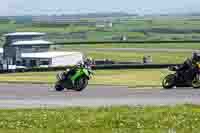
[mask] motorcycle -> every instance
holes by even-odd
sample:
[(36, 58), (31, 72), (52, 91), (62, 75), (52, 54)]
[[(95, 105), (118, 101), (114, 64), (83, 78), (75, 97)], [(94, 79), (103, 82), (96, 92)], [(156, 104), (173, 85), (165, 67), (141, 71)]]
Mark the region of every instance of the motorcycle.
[(169, 67), (170, 72), (171, 71), (174, 71), (175, 73), (167, 75), (163, 80), (162, 83), (163, 88), (168, 89), (170, 89), (176, 86), (177, 87), (187, 87), (200, 88), (200, 63), (196, 63), (196, 65), (194, 67), (187, 71), (187, 70), (183, 72), (183, 71), (180, 70), (179, 71), (177, 66)]
[(70, 69), (67, 69), (67, 71), (61, 72), (57, 74), (57, 82), (55, 83), (55, 87), (56, 91), (63, 91), (65, 89), (71, 90), (80, 91), (84, 90), (87, 86), (88, 85), (88, 81), (91, 79), (91, 75), (95, 74), (94, 73), (90, 67), (91, 66), (83, 65), (85, 64), (80, 64)]

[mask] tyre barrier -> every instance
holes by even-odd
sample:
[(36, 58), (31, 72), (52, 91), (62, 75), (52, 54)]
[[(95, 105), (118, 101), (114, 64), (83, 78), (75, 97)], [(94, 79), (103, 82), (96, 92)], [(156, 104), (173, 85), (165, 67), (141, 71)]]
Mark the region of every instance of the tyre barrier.
[[(160, 69), (167, 68), (171, 66), (180, 65), (178, 64), (108, 64), (106, 65), (93, 65), (91, 66), (93, 70), (106, 70), (123, 69)], [(63, 66), (61, 67), (56, 67), (40, 68), (33, 68), (23, 69), (7, 70), (0, 70), (0, 73), (6, 73), (23, 72), (40, 72), (57, 71), (63, 71), (67, 69), (67, 68), (71, 68), (74, 66)]]
[(114, 69), (158, 69), (167, 68), (171, 66), (180, 65), (178, 64), (113, 64), (111, 65), (96, 65), (95, 67), (95, 64), (92, 68), (95, 70), (99, 70)]

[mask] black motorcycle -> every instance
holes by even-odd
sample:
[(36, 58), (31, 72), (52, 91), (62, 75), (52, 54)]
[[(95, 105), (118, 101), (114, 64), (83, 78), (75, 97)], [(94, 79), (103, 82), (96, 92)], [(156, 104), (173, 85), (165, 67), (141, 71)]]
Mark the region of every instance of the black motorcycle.
[(177, 87), (187, 87), (200, 88), (200, 65), (198, 62), (194, 67), (188, 70), (182, 71), (184, 70), (179, 70), (177, 66), (169, 67), (170, 72), (171, 71), (174, 71), (175, 73), (167, 75), (163, 80), (162, 83), (163, 88), (168, 89), (170, 89), (176, 86)]

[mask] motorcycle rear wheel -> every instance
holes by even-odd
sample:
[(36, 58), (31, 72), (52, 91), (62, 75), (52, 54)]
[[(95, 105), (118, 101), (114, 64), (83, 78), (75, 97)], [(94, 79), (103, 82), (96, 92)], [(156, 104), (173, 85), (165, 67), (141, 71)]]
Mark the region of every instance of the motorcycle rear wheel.
[(63, 91), (64, 89), (65, 88), (61, 85), (60, 84), (58, 81), (55, 85), (55, 90), (58, 91)]
[(175, 75), (173, 74), (169, 74), (171, 75), (168, 75), (163, 79), (162, 84), (163, 88), (166, 89), (172, 89), (175, 85)]

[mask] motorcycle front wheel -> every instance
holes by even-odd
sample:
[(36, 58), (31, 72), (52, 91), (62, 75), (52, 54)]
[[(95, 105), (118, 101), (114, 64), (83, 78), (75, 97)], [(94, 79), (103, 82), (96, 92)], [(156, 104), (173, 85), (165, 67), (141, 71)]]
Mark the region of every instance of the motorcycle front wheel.
[(175, 75), (173, 74), (171, 74), (167, 76), (163, 79), (162, 84), (163, 88), (166, 89), (172, 89), (175, 85)]
[(81, 91), (85, 89), (87, 87), (88, 83), (88, 78), (84, 76), (84, 77), (79, 78), (75, 83), (75, 90), (77, 91)]
[(198, 89), (196, 88), (200, 88), (200, 75), (198, 75), (200, 74), (196, 75), (192, 82), (192, 87)]

